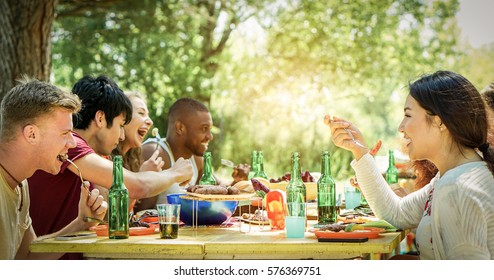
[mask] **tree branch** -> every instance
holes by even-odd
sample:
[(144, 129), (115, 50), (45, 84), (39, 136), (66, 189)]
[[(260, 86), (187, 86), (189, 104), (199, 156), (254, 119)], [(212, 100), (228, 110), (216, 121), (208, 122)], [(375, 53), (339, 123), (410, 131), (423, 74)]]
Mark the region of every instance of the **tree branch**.
[(59, 0), (59, 8), (57, 8), (57, 17), (76, 17), (87, 16), (87, 12), (98, 14), (99, 13), (103, 14), (108, 12), (108, 8), (116, 4), (121, 4), (127, 2), (131, 3), (131, 0)]

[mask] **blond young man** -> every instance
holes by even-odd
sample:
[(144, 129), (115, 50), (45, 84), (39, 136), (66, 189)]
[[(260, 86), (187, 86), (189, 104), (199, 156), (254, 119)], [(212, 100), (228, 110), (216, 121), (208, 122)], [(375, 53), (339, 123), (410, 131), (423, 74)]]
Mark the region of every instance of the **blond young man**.
[[(31, 177), (37, 169), (53, 174), (58, 173), (69, 148), (75, 146), (75, 141), (72, 135), (72, 114), (80, 109), (80, 101), (77, 96), (63, 91), (56, 87), (44, 82), (25, 78), (6, 95), (2, 101), (0, 109), (0, 259), (57, 259), (63, 254), (35, 254), (29, 252), (29, 244), (38, 237), (33, 229), (31, 218), (29, 214), (30, 200), (27, 178)], [(38, 238), (48, 238), (65, 233), (87, 229), (95, 223), (85, 223), (82, 217), (87, 216), (102, 218), (106, 213), (107, 205), (96, 189), (89, 193), (85, 188), (81, 188), (81, 193), (78, 204), (78, 215), (66, 226), (58, 231)], [(44, 191), (50, 193), (50, 186), (45, 186)]]

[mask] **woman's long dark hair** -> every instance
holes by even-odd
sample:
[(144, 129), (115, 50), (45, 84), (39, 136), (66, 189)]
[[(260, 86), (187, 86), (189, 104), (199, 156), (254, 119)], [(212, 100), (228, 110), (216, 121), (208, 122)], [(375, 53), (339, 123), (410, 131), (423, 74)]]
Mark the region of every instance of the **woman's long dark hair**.
[(448, 71), (437, 71), (435, 73), (423, 76), (409, 85), (409, 93), (426, 111), (431, 118), (436, 115), (440, 118), (442, 122), (447, 128), (451, 135), (453, 140), (460, 150), (466, 147), (471, 148), (476, 148), (482, 152), (484, 160), (494, 175), (494, 151), (492, 146), (488, 143), (489, 119), (485, 101), (476, 88), (464, 77), (456, 73)]

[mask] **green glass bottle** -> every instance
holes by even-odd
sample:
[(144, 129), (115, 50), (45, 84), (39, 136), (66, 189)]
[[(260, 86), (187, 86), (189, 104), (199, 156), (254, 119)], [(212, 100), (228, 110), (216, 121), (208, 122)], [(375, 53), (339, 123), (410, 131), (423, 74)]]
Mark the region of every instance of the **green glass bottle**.
[(257, 173), (258, 167), (258, 151), (254, 150), (251, 153), (251, 169), (248, 175), (248, 179), (254, 178), (256, 173)]
[(388, 166), (387, 170), (385, 174), (385, 179), (386, 181), (392, 188), (395, 187), (398, 182), (398, 171), (395, 165), (394, 151), (393, 150), (389, 150)]
[(204, 155), (204, 163), (203, 174), (199, 182), (199, 185), (216, 185), (217, 183), (213, 175), (211, 152), (205, 152)]
[(129, 196), (128, 191), (124, 183), (123, 178), (122, 157), (118, 155), (113, 157), (113, 182), (108, 194), (108, 235), (110, 239), (125, 239), (129, 237)]
[(336, 202), (336, 187), (335, 182), (331, 175), (330, 164), (330, 154), (328, 151), (324, 151), (322, 155), (321, 172), (321, 176), (317, 183), (317, 200), (318, 220), (318, 224), (322, 225), (327, 224), (335, 223), (337, 219)]
[[(288, 216), (301, 216), (305, 217), (306, 188), (301, 177), (300, 155), (297, 151), (292, 154), (292, 168), (291, 177), (289, 182), (286, 188), (286, 196), (288, 207)], [(289, 203), (303, 203), (303, 206), (291, 204)]]
[(267, 175), (264, 170), (263, 159), (264, 161), (263, 153), (262, 151), (258, 151), (257, 165), (257, 169), (255, 175), (254, 173), (254, 177), (259, 177), (267, 179), (269, 179)]

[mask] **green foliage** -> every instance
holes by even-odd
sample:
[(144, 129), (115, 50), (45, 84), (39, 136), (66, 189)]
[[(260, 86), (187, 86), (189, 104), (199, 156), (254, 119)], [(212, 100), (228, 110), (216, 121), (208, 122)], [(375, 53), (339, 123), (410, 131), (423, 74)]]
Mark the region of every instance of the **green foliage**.
[[(397, 128), (401, 118), (407, 82), (416, 78), (420, 74), (449, 66), (447, 61), (454, 61), (457, 56), (454, 15), (457, 8), (457, 1), (446, 1), (430, 6), (421, 1), (288, 1), (283, 9), (276, 10), (275, 19), (264, 26), (267, 39), (252, 51), (252, 46), (242, 49), (242, 40), (232, 48), (233, 62), (225, 66), (216, 77), (219, 102), (213, 104), (215, 109), (222, 112), (232, 126), (225, 125), (223, 130), (226, 135), (232, 133), (233, 142), (242, 145), (245, 140), (253, 143), (238, 157), (246, 158), (250, 150), (270, 143), (270, 152), (266, 152), (266, 170), (281, 173), (289, 170), (289, 154), (296, 150), (302, 153), (302, 164), (309, 170), (318, 172), (320, 155), (324, 148), (332, 152), (332, 168), (337, 179), (346, 178), (352, 173), (349, 166), (351, 154), (331, 146), (329, 129), (321, 124), (325, 113), (343, 117), (357, 124), (367, 138), (367, 145), (371, 146), (379, 139), (383, 140), (383, 150), (399, 148)], [(239, 116), (243, 116), (244, 122), (238, 122)], [(241, 134), (233, 134), (240, 129)]]
[[(53, 68), (55, 84), (69, 87), (84, 74), (107, 74), (116, 80), (122, 88), (140, 90), (147, 95), (151, 116), (163, 136), (166, 129), (166, 114), (169, 107), (178, 97), (189, 96), (200, 100), (210, 107), (216, 128), (215, 138), (210, 144), (214, 165), (218, 170), (220, 158), (228, 158), (237, 163), (250, 163), (250, 152), (255, 149), (264, 151), (266, 173), (274, 179), (290, 170), (290, 153), (300, 151), (302, 170), (319, 171), (321, 151), (330, 150), (333, 175), (338, 181), (354, 174), (348, 165), (353, 155), (332, 145), (329, 128), (322, 123), (325, 114), (337, 115), (355, 123), (365, 135), (369, 148), (379, 139), (383, 140), (382, 151), (399, 147), (397, 128), (401, 119), (407, 83), (421, 74), (443, 68), (458, 69), (475, 69), (457, 41), (459, 35), (454, 16), (458, 9), (458, 0), (424, 1), (417, 0), (315, 1), (308, 0), (270, 1), (175, 1), (156, 0), (132, 1), (124, 0), (104, 6), (88, 7), (77, 2), (61, 0), (53, 33)], [(472, 73), (471, 79), (477, 83), (487, 84), (486, 73)], [(474, 55), (478, 62), (492, 53), (492, 49)]]
[(216, 57), (222, 52), (231, 31), (244, 16), (248, 16), (248, 11), (256, 6), (255, 1), (241, 1), (235, 4), (226, 3), (222, 1), (184, 1), (146, 0), (144, 1), (121, 1), (104, 9), (93, 8), (83, 4), (79, 5), (70, 1), (59, 7), (59, 16), (55, 24), (54, 33), (53, 63), (56, 83), (69, 86), (86, 74), (96, 75), (103, 73), (115, 79), (122, 88), (140, 90), (147, 95), (149, 108), (156, 127), (166, 132), (166, 114), (169, 107), (177, 98), (187, 96), (195, 98), (209, 105), (212, 90), (211, 79), (214, 75), (218, 64)]
[(454, 66), (453, 70), (464, 74), (476, 87), (480, 91), (493, 82), (494, 82), (494, 64), (492, 61), (492, 57), (494, 57), (494, 42), (493, 44), (486, 45), (479, 48), (475, 49), (469, 46), (465, 46), (465, 52), (463, 56), (458, 60), (456, 65)]

